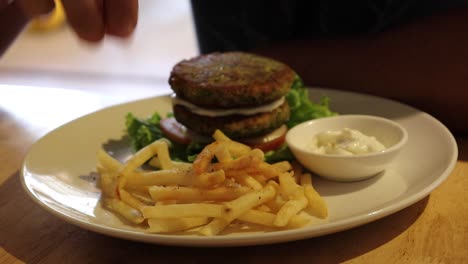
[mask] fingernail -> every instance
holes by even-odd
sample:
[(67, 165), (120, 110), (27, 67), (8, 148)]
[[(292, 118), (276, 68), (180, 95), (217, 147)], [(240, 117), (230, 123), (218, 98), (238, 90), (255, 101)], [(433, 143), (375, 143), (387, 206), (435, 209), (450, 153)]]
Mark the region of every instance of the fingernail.
[(122, 28), (122, 34), (127, 36), (133, 33), (134, 29), (135, 31), (136, 24), (132, 22), (128, 23), (127, 23), (125, 27)]

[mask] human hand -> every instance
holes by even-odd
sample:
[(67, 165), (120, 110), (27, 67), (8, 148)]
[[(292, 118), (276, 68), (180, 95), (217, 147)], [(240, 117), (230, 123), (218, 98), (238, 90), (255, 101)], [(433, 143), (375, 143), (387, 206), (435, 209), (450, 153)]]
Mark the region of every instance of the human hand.
[[(81, 39), (92, 42), (97, 42), (103, 39), (106, 34), (121, 37), (127, 37), (132, 34), (136, 26), (138, 18), (138, 0), (61, 0), (64, 9), (67, 17), (68, 22), (72, 28)], [(54, 7), (54, 0), (15, 0), (27, 18), (32, 19), (38, 16), (49, 13)]]

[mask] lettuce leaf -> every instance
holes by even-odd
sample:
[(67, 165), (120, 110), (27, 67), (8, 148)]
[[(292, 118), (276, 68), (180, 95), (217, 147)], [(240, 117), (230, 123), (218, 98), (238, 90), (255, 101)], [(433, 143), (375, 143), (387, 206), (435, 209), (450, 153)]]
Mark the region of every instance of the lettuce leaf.
[(148, 118), (144, 119), (140, 119), (136, 117), (131, 113), (127, 113), (125, 120), (125, 124), (127, 129), (127, 133), (131, 141), (132, 148), (136, 151), (153, 142), (159, 139), (164, 137), (159, 125), (161, 118), (160, 114), (156, 112)]
[(265, 153), (264, 157), (266, 162), (269, 163), (274, 163), (282, 161), (291, 161), (295, 159), (294, 155), (292, 153), (287, 146), (287, 144), (283, 144), (281, 147), (275, 150), (269, 151)]
[[(131, 113), (127, 113), (125, 122), (128, 136), (129, 136), (131, 143), (131, 147), (135, 152), (157, 140), (163, 138), (169, 142), (169, 151), (172, 159), (178, 161), (192, 162), (198, 153), (203, 149), (204, 144), (192, 143), (187, 146), (173, 141), (165, 137), (160, 127), (160, 122), (162, 118), (159, 113), (155, 112), (153, 115), (145, 119), (138, 118)], [(167, 117), (171, 117), (173, 115), (169, 113)]]
[(291, 112), (289, 121), (286, 123), (289, 129), (298, 124), (306, 121), (323, 117), (327, 117), (336, 115), (338, 114), (330, 110), (329, 105), (329, 98), (325, 96), (321, 98), (320, 102), (314, 102), (309, 99), (309, 91), (304, 85), (300, 77), (296, 75), (296, 79), (294, 82), (290, 91), (286, 96)]

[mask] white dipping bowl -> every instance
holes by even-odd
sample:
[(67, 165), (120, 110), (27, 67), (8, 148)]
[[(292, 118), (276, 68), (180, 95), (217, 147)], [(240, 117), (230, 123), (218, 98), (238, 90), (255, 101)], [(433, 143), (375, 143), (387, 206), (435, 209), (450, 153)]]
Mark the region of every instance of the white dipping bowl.
[[(381, 117), (366, 115), (341, 115), (337, 116), (317, 119), (302, 123), (290, 129), (286, 136), (286, 141), (291, 151), (295, 157), (305, 168), (318, 175), (328, 179), (339, 181), (354, 181), (366, 179), (384, 171), (406, 144), (408, 137), (407, 131), (400, 125), (394, 121)], [(357, 130), (368, 136), (373, 136), (387, 148), (384, 151), (372, 153), (350, 155), (328, 154), (319, 154), (314, 152), (310, 146), (315, 135), (327, 131), (332, 131), (341, 130), (345, 128)]]

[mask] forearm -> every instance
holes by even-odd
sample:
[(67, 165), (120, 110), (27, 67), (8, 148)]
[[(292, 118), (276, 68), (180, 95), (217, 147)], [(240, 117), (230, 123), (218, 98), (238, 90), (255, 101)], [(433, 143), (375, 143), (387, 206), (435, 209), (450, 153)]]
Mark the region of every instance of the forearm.
[(0, 58), (21, 31), (27, 23), (27, 18), (23, 14), (15, 3), (13, 3), (0, 8)]
[(261, 53), (277, 58), (289, 64), (298, 72), (308, 85), (350, 90), (392, 98), (415, 106), (434, 115), (455, 131), (468, 132), (468, 122), (463, 122), (460, 116), (468, 116), (468, 105), (465, 101), (468, 95), (468, 9), (462, 9), (451, 13), (424, 19), (381, 34), (356, 38), (328, 40), (314, 40), (300, 41), (260, 50)]

